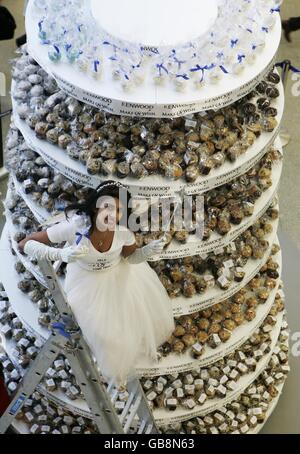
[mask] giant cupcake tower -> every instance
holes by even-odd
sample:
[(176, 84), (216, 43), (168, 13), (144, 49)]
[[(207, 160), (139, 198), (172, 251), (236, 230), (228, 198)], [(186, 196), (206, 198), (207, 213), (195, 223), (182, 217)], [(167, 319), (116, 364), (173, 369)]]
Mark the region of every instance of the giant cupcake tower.
[[(142, 2), (136, 1), (30, 0), (26, 15), (27, 44), (13, 63), (12, 101), (13, 113), (6, 149), (6, 165), (10, 172), (9, 190), (4, 205), (7, 222), (1, 237), (0, 300), (0, 322), (3, 351), (0, 355), (8, 388), (12, 394), (49, 334), (49, 326), (57, 311), (38, 265), (19, 253), (16, 243), (75, 201), (80, 201), (105, 178), (120, 181), (138, 198), (162, 200), (187, 195), (204, 197), (204, 230), (202, 239), (188, 225), (177, 231), (173, 225), (167, 235), (167, 244), (162, 254), (150, 263), (168, 292), (174, 312), (176, 330), (158, 350), (159, 362), (137, 364), (137, 371), (157, 424), (162, 433), (212, 434), (229, 433), (251, 434), (259, 432), (276, 406), (288, 372), (288, 334), (281, 277), (281, 252), (276, 234), (279, 214), (277, 193), (282, 167), (282, 148), (278, 135), (284, 107), (284, 93), (280, 78), (274, 67), (281, 34), (279, 11), (280, 1), (270, 0), (189, 0), (184, 3), (172, 0)], [(62, 354), (47, 372), (43, 380), (13, 424), (19, 433), (87, 434), (96, 431), (91, 415), (67, 361)], [(135, 237), (140, 246), (165, 234), (164, 229), (153, 233), (143, 225)], [(117, 412), (122, 413), (129, 395), (124, 390), (114, 399)], [(194, 210), (194, 223), (198, 213)]]

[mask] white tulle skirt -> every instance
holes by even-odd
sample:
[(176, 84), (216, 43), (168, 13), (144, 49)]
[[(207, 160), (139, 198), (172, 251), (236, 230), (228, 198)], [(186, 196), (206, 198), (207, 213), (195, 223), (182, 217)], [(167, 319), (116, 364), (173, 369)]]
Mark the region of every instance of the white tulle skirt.
[(174, 322), (170, 300), (165, 289), (156, 274), (147, 263), (132, 265), (123, 259), (119, 264), (110, 269), (102, 271), (88, 271), (80, 267), (75, 263), (68, 265), (65, 287), (69, 303), (86, 340), (97, 362), (103, 376), (108, 380), (113, 379), (117, 385), (123, 383), (129, 378), (134, 376), (136, 367), (140, 359), (147, 357), (155, 361), (157, 349), (172, 333), (174, 329)]

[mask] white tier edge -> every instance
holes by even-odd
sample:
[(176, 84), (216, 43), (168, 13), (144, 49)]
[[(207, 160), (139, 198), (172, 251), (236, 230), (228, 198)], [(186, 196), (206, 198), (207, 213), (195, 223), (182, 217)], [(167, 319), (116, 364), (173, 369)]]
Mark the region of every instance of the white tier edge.
[[(138, 197), (148, 198), (153, 197), (167, 197), (179, 193), (184, 189), (187, 195), (201, 194), (209, 190), (227, 183), (250, 170), (263, 156), (274, 142), (279, 132), (284, 110), (284, 92), (282, 84), (279, 85), (280, 96), (274, 103), (274, 107), (278, 109), (278, 113), (277, 117), (278, 125), (272, 133), (263, 133), (247, 151), (233, 163), (227, 162), (219, 168), (213, 169), (207, 177), (203, 176), (198, 179), (195, 183), (187, 183), (181, 180), (175, 181), (169, 181), (161, 175), (152, 175), (141, 180), (130, 177), (123, 179), (113, 176), (113, 179), (120, 182), (130, 190), (132, 194)], [(47, 164), (61, 172), (65, 176), (76, 183), (85, 186), (96, 188), (101, 182), (112, 178), (112, 176), (96, 175), (92, 175), (87, 172), (84, 165), (69, 157), (65, 151), (54, 145), (44, 140), (38, 139), (33, 131), (24, 121), (20, 119), (16, 112), (16, 102), (12, 100), (14, 113), (13, 118), (16, 126), (20, 131), (29, 147), (43, 157)], [(12, 84), (12, 95), (15, 87), (14, 81)]]
[(28, 50), (32, 57), (50, 74), (55, 78), (62, 89), (76, 98), (103, 110), (119, 115), (125, 115), (145, 117), (177, 117), (200, 111), (219, 108), (230, 104), (250, 92), (272, 67), (279, 46), (281, 35), (281, 23), (279, 15), (273, 29), (266, 38), (266, 45), (256, 59), (255, 64), (247, 65), (241, 75), (224, 75), (217, 84), (209, 83), (197, 91), (191, 83), (184, 92), (176, 91), (170, 84), (159, 86), (155, 85), (150, 78), (140, 85), (131, 90), (124, 91), (118, 82), (113, 81), (109, 67), (104, 68), (101, 79), (90, 78), (73, 66), (63, 62), (53, 63), (48, 59), (47, 50), (38, 40), (37, 20), (34, 9), (33, 0), (29, 2), (26, 15), (26, 25)]

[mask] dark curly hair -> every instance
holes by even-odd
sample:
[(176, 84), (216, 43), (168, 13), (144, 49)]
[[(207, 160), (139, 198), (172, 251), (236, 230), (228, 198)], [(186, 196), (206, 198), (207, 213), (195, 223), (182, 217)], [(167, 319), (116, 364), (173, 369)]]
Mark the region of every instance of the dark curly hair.
[(95, 190), (91, 190), (91, 192), (83, 203), (75, 203), (70, 205), (65, 209), (65, 213), (67, 218), (71, 211), (74, 211), (78, 214), (85, 214), (89, 216), (93, 226), (94, 220), (94, 216), (97, 211), (97, 202), (100, 197), (107, 196), (117, 199), (121, 201), (126, 210), (126, 216), (123, 215), (121, 219), (119, 220), (119, 224), (128, 228), (128, 220), (130, 216), (132, 211), (130, 202), (131, 200), (131, 196), (128, 190), (122, 185), (112, 180), (108, 180), (100, 184)]

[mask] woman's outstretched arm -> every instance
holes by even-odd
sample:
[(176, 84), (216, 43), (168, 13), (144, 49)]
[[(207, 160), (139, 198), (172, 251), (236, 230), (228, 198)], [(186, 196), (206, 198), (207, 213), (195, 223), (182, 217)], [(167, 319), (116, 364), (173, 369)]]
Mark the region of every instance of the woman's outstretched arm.
[(36, 260), (40, 260), (44, 259), (52, 261), (56, 261), (60, 260), (67, 263), (70, 263), (80, 259), (88, 254), (88, 246), (79, 246), (75, 245), (63, 248), (58, 248), (50, 247), (49, 244), (51, 243), (47, 232), (44, 231), (35, 233), (27, 237), (18, 244), (19, 248), (21, 252)]
[(47, 231), (42, 231), (40, 232), (35, 232), (27, 236), (23, 240), (18, 243), (19, 250), (20, 250), (23, 254), (25, 245), (28, 241), (33, 240), (46, 245), (50, 245), (51, 243), (48, 236)]
[(59, 222), (50, 227), (45, 230), (40, 232), (36, 232), (28, 236), (18, 244), (21, 252), (25, 252), (24, 251), (25, 244), (29, 241), (35, 241), (43, 244), (47, 246), (54, 244), (61, 244), (65, 242), (70, 242), (75, 235), (76, 227), (72, 223), (67, 220)]

